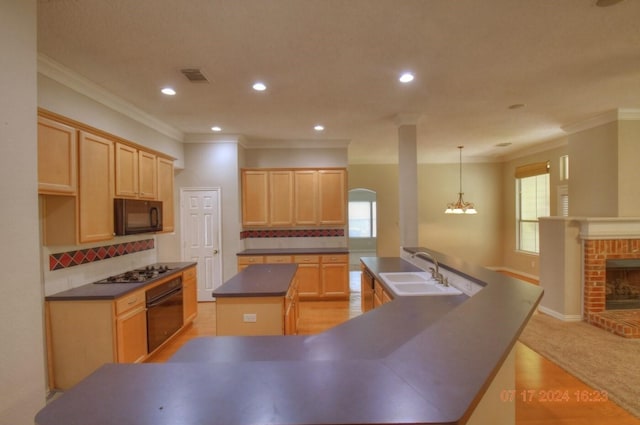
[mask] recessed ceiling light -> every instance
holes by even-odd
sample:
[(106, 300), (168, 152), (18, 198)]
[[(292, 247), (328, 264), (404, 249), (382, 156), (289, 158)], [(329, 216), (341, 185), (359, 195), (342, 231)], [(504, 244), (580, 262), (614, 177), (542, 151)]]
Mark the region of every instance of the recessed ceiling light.
[(267, 88), (265, 84), (261, 82), (257, 82), (252, 85), (253, 89), (257, 91), (263, 91)]
[(324, 126), (320, 125), (315, 125), (314, 128), (315, 131), (322, 131), (324, 130)]
[(525, 107), (525, 104), (521, 104), (522, 103), (518, 104), (513, 104), (508, 106), (508, 109), (517, 109)]
[(164, 94), (170, 96), (172, 96), (176, 94), (176, 92), (173, 88), (169, 87), (164, 87), (166, 88), (162, 88), (161, 91)]
[(217, 132), (218, 132), (222, 131), (222, 128), (218, 126), (212, 126), (211, 129), (212, 131)]
[(403, 83), (408, 83), (414, 80), (414, 76), (413, 74), (409, 72), (405, 72), (399, 77), (399, 81)]

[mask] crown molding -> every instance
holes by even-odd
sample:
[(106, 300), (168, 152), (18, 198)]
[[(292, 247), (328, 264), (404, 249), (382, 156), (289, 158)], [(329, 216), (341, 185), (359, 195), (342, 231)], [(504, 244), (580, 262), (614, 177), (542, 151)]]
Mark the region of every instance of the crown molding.
[(182, 142), (184, 138), (183, 132), (169, 125), (147, 113), (126, 101), (118, 97), (96, 84), (62, 65), (45, 55), (38, 53), (38, 73), (51, 79), (107, 107), (123, 114), (130, 118), (175, 140)]
[(610, 110), (578, 122), (572, 123), (561, 127), (562, 130), (569, 134), (571, 134), (589, 129), (615, 121), (632, 120), (640, 120), (640, 109), (623, 109), (619, 108), (619, 109)]
[(351, 140), (343, 139), (321, 139), (299, 140), (272, 139), (258, 140), (251, 140), (247, 139), (241, 145), (247, 149), (347, 149)]

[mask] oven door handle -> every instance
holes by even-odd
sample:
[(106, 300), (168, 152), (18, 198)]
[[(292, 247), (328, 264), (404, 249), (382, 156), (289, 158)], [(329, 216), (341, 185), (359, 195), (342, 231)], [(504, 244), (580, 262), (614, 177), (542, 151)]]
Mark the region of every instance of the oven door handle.
[(161, 304), (167, 300), (167, 299), (172, 297), (172, 296), (182, 292), (182, 287), (180, 287), (159, 297), (152, 300), (146, 304), (147, 309), (155, 307)]

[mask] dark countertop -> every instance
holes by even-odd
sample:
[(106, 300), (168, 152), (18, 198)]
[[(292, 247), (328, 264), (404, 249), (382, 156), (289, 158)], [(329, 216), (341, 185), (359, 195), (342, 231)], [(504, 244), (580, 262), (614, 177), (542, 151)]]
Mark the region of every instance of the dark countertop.
[(115, 283), (101, 284), (91, 283), (50, 295), (45, 297), (45, 301), (63, 301), (96, 300), (112, 300), (149, 285), (174, 274), (182, 272), (185, 269), (196, 265), (198, 263), (192, 262), (173, 262), (171, 263), (160, 263), (163, 265), (167, 265), (172, 268), (169, 272), (162, 274), (155, 278), (139, 283)]
[[(542, 288), (442, 255), (436, 255), (441, 264), (487, 284), (475, 296), (401, 297), (318, 335), (308, 336), (230, 337), (204, 337), (191, 340), (166, 364), (106, 365), (39, 412), (35, 422), (40, 425), (55, 425), (99, 422), (104, 425), (125, 423), (167, 425), (175, 423), (192, 424), (373, 424), (423, 423), (446, 424), (464, 423), (512, 348), (542, 296)], [(363, 262), (372, 273), (416, 270), (415, 266), (399, 258), (364, 258)]]
[(348, 248), (273, 248), (271, 249), (248, 249), (237, 253), (237, 256), (274, 255), (310, 255), (347, 254), (349, 253)]
[(213, 291), (212, 297), (267, 297), (284, 296), (288, 290), (297, 270), (297, 264), (255, 264), (249, 266), (234, 276), (218, 288)]

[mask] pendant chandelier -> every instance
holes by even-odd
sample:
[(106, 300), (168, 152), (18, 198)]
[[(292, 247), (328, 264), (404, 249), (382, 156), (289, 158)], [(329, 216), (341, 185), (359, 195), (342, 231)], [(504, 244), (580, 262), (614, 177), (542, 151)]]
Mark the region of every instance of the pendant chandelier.
[(464, 146), (458, 146), (460, 159), (459, 162), (459, 180), (460, 188), (458, 193), (458, 197), (457, 201), (453, 203), (449, 203), (445, 211), (446, 214), (477, 214), (477, 210), (475, 209), (474, 204), (470, 202), (466, 202), (463, 200), (462, 181), (462, 150)]

